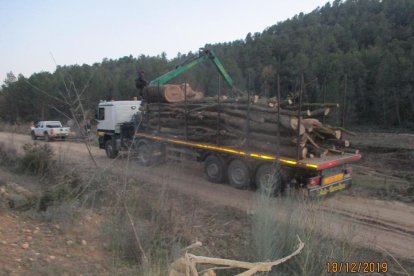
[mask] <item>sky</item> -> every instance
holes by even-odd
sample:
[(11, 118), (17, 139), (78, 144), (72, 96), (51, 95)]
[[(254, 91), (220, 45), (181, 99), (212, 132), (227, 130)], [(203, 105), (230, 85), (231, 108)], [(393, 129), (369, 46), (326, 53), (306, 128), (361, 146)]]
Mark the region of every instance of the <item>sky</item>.
[(101, 62), (103, 58), (116, 59), (124, 56), (155, 55), (165, 52), (168, 58), (173, 58), (180, 52), (196, 51), (208, 43), (228, 42), (238, 39), (244, 39), (248, 33), (260, 32), (268, 27), (302, 12), (307, 13), (325, 5), (328, 0), (291, 0), (287, 1), (275, 0), (183, 0), (179, 1), (169, 0), (129, 0), (70, 0), (21, 0), (17, 1), (7, 0), (0, 0), (0, 83), (5, 80), (7, 72), (12, 71), (16, 76), (20, 73), (27, 77), (36, 72), (45, 71), (54, 72), (56, 65), (89, 64)]

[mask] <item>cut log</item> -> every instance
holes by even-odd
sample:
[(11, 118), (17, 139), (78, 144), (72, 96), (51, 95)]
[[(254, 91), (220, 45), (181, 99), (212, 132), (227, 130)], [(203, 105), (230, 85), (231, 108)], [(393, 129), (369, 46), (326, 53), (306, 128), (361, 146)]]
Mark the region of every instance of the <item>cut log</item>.
[(339, 104), (337, 103), (303, 103), (302, 106), (305, 107), (334, 107), (338, 108), (339, 106)]
[(356, 133), (353, 132), (341, 127), (329, 127), (334, 130), (339, 130), (343, 132), (352, 136), (356, 136)]
[(305, 127), (306, 129), (310, 128), (311, 129), (319, 127), (323, 127), (322, 123), (318, 120), (313, 118), (305, 118), (307, 119), (302, 119), (301, 122)]
[[(271, 135), (271, 134), (260, 133), (256, 132), (251, 132), (247, 135), (249, 135), (249, 139), (251, 139), (254, 143), (255, 141), (269, 143), (276, 145), (277, 145), (277, 140), (278, 138), (276, 134)], [(234, 128), (230, 126), (225, 126), (226, 130), (228, 130), (225, 135), (235, 138), (242, 138), (247, 139), (246, 133), (238, 129)], [(282, 132), (280, 136), (280, 144), (283, 145), (294, 145), (296, 144), (292, 135), (288, 132)]]
[(184, 101), (185, 97), (184, 92), (181, 86), (180, 85), (176, 85), (168, 84), (170, 85), (156, 86), (149, 86), (144, 89), (144, 94), (146, 94), (146, 98), (148, 102), (167, 102), (172, 103)]
[(309, 152), (313, 154), (318, 157), (325, 157), (327, 155), (329, 151), (326, 149), (318, 147), (320, 148), (318, 148), (312, 145), (313, 144), (308, 144), (307, 147), (309, 150)]
[[(289, 98), (288, 98), (284, 100), (281, 100), (280, 105), (282, 107), (290, 105), (292, 105), (293, 101)], [(277, 98), (275, 97), (271, 97), (273, 98), (269, 98), (269, 105), (270, 107), (270, 102), (273, 106), (277, 106)]]
[[(142, 125), (155, 133), (160, 132), (167, 136), (184, 138), (185, 134), (189, 140), (208, 142), (217, 141), (217, 134), (221, 135), (219, 141), (222, 146), (243, 148), (245, 150), (252, 148), (260, 152), (269, 152), (276, 154), (278, 141), (277, 133), (280, 132), (280, 155), (296, 159), (296, 145), (299, 144), (300, 152), (300, 158), (325, 156), (329, 153), (340, 153), (351, 144), (347, 140), (341, 140), (342, 133), (355, 134), (340, 127), (333, 127), (324, 124), (314, 117), (327, 116), (331, 106), (337, 106), (337, 104), (303, 104), (304, 107), (318, 108), (312, 111), (306, 110), (300, 112), (301, 120), (299, 125), (297, 106), (289, 106), (289, 100), (282, 103), (288, 108), (280, 108), (280, 118), (277, 114), (278, 109), (276, 99), (268, 99), (255, 96), (248, 97), (244, 96), (236, 98), (216, 97), (204, 97), (201, 92), (195, 91), (188, 85), (163, 85), (159, 91), (157, 86), (148, 88), (149, 100), (139, 109), (143, 111), (144, 117)], [(184, 91), (186, 91), (187, 103), (184, 103)], [(184, 129), (187, 124), (187, 131)]]
[[(305, 132), (304, 134), (300, 136), (299, 143), (299, 144), (301, 147), (305, 147), (307, 142), (308, 142), (308, 136)], [(292, 139), (293, 144), (295, 144), (296, 146), (297, 142), (297, 137), (296, 137)]]
[(344, 151), (338, 150), (334, 148), (328, 148), (328, 151), (335, 154), (342, 154), (340, 155), (344, 154)]
[(335, 145), (333, 146), (344, 147), (350, 147), (350, 141), (348, 140), (329, 139), (328, 139), (324, 141), (324, 144)]
[[(272, 113), (277, 113), (277, 107), (271, 108), (255, 104), (251, 104), (249, 108), (253, 111), (256, 111)], [(247, 110), (248, 106), (247, 104), (238, 104), (240, 103), (234, 104), (228, 104), (224, 103), (223, 106), (235, 109), (243, 110)], [(284, 109), (280, 109), (280, 113), (284, 115), (297, 116), (297, 111), (288, 110)], [(308, 110), (304, 110), (306, 111), (301, 111), (301, 116), (310, 116), (311, 112)]]
[(317, 138), (321, 140), (325, 140), (325, 137), (317, 132), (313, 131), (312, 134), (313, 138)]
[(315, 148), (319, 148), (319, 144), (318, 146), (317, 144), (312, 138), (309, 134), (306, 133), (302, 135), (303, 138), (301, 139), (303, 139), (307, 142), (311, 143)]
[(316, 126), (318, 127), (314, 127), (314, 131), (321, 135), (325, 137), (330, 137), (338, 139), (340, 139), (342, 134), (340, 130), (333, 130), (330, 128), (322, 126)]
[(265, 119), (256, 112), (250, 112), (250, 114), (246, 111), (233, 109), (227, 108), (226, 108), (222, 110), (222, 113), (239, 117), (243, 118), (247, 118), (249, 116), (250, 120), (259, 123), (264, 123), (265, 121)]
[(327, 116), (330, 112), (330, 108), (326, 107), (327, 108), (322, 108), (314, 110), (311, 111), (309, 117), (310, 117)]
[[(284, 115), (285, 116), (280, 116), (280, 123), (282, 127), (295, 131), (299, 128), (301, 136), (305, 132), (305, 128), (302, 124), (298, 128), (298, 120), (297, 118)], [(250, 122), (250, 130), (254, 131), (273, 134), (277, 133), (278, 125), (269, 123), (262, 123)], [(246, 120), (223, 113), (224, 114), (220, 114), (220, 118), (225, 121), (224, 123), (243, 130), (246, 131)], [(218, 113), (216, 112), (203, 111), (205, 112), (199, 113), (199, 116), (204, 116), (210, 118), (217, 118)]]
[[(185, 85), (167, 84), (160, 86), (147, 86), (144, 90), (144, 94), (148, 102), (159, 102), (176, 103), (185, 101)], [(187, 83), (187, 91), (186, 89), (187, 100), (195, 99), (193, 100), (199, 100), (203, 98), (203, 93), (199, 91), (195, 91), (191, 89), (191, 88)]]
[[(276, 154), (277, 150), (277, 148), (276, 144), (265, 143), (263, 142), (256, 141), (253, 143), (251, 143), (251, 147), (259, 151), (261, 151), (265, 150), (270, 152), (274, 154)], [(296, 159), (297, 155), (297, 147), (295, 146), (290, 146), (284, 145), (279, 148), (280, 155), (283, 156)], [(306, 158), (308, 151), (307, 147), (299, 147), (300, 160)]]

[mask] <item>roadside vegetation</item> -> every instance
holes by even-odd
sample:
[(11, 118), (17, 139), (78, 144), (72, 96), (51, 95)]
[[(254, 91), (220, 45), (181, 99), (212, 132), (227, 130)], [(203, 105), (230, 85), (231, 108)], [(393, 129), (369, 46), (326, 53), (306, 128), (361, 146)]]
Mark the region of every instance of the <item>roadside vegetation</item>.
[[(407, 265), (395, 262), (392, 256), (356, 247), (352, 240), (357, 234), (351, 225), (345, 225), (338, 231), (333, 228), (330, 215), (321, 219), (317, 214), (318, 201), (306, 202), (294, 195), (274, 198), (264, 194), (256, 194), (256, 205), (252, 212), (247, 214), (228, 208), (207, 205), (194, 198), (181, 195), (162, 186), (155, 187), (128, 177), (127, 172), (123, 175), (115, 175), (111, 172), (99, 169), (94, 171), (76, 170), (56, 157), (48, 144), (26, 144), (21, 155), (16, 155), (16, 150), (2, 143), (0, 147), (0, 156), (1, 167), (15, 173), (23, 173), (35, 178), (37, 185), (21, 184), (26, 188), (30, 187), (37, 199), (16, 209), (21, 215), (53, 225), (58, 224), (67, 230), (85, 214), (93, 212), (102, 216), (99, 233), (103, 252), (108, 252), (111, 257), (106, 260), (104, 272), (120, 275), (167, 275), (170, 264), (185, 254), (187, 246), (201, 240), (203, 245), (189, 250), (194, 255), (239, 260), (250, 262), (276, 260), (288, 255), (297, 248), (298, 236), (304, 243), (304, 247), (300, 254), (273, 269), (268, 275), (326, 275), (326, 261), (382, 260), (388, 262), (391, 271), (404, 273)], [(65, 272), (68, 268), (60, 267), (54, 262), (46, 266), (32, 265), (31, 268), (46, 275)], [(218, 275), (233, 275), (243, 270), (217, 270)], [(318, 230), (321, 223), (331, 234), (322, 233)]]

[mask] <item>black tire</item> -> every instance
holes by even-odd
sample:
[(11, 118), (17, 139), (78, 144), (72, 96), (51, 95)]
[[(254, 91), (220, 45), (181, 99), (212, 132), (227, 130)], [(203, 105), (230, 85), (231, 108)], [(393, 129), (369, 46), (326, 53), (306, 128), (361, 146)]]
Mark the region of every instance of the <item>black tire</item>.
[(37, 138), (33, 130), (31, 133), (31, 138), (32, 140), (36, 140)]
[(112, 140), (110, 139), (105, 142), (105, 151), (108, 158), (113, 159), (117, 157), (119, 152), (113, 146)]
[(255, 181), (257, 188), (258, 192), (264, 195), (269, 196), (274, 196), (278, 195), (282, 192), (283, 184), (281, 172), (280, 167), (276, 164), (265, 163), (259, 166), (256, 172)]
[(151, 145), (149, 142), (143, 141), (137, 144), (136, 151), (134, 154), (134, 157), (140, 165), (145, 166), (150, 166), (154, 164), (153, 150)]
[(223, 183), (225, 179), (226, 169), (226, 165), (224, 161), (221, 157), (214, 155), (210, 155), (205, 159), (204, 164), (204, 171), (207, 178), (210, 182), (217, 183)]
[(249, 187), (251, 182), (251, 175), (249, 166), (243, 161), (238, 159), (233, 159), (235, 160), (231, 161), (227, 169), (227, 174), (229, 182), (230, 185), (238, 189), (244, 189)]
[(44, 133), (44, 138), (45, 142), (49, 142), (51, 140), (47, 132)]
[(66, 140), (66, 137), (61, 137), (61, 140), (64, 141)]

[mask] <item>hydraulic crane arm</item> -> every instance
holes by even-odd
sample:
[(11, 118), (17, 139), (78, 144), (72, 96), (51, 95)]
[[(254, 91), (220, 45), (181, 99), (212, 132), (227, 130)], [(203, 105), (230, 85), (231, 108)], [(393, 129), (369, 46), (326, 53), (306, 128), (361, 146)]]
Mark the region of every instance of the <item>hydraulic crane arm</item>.
[(198, 57), (192, 59), (187, 61), (180, 65), (179, 65), (173, 70), (153, 80), (149, 84), (149, 86), (163, 85), (172, 79), (180, 75), (196, 65), (203, 62), (208, 59), (212, 61), (214, 65), (229, 86), (233, 88), (233, 81), (229, 75), (224, 68), (224, 67), (220, 61), (211, 50), (201, 49)]

